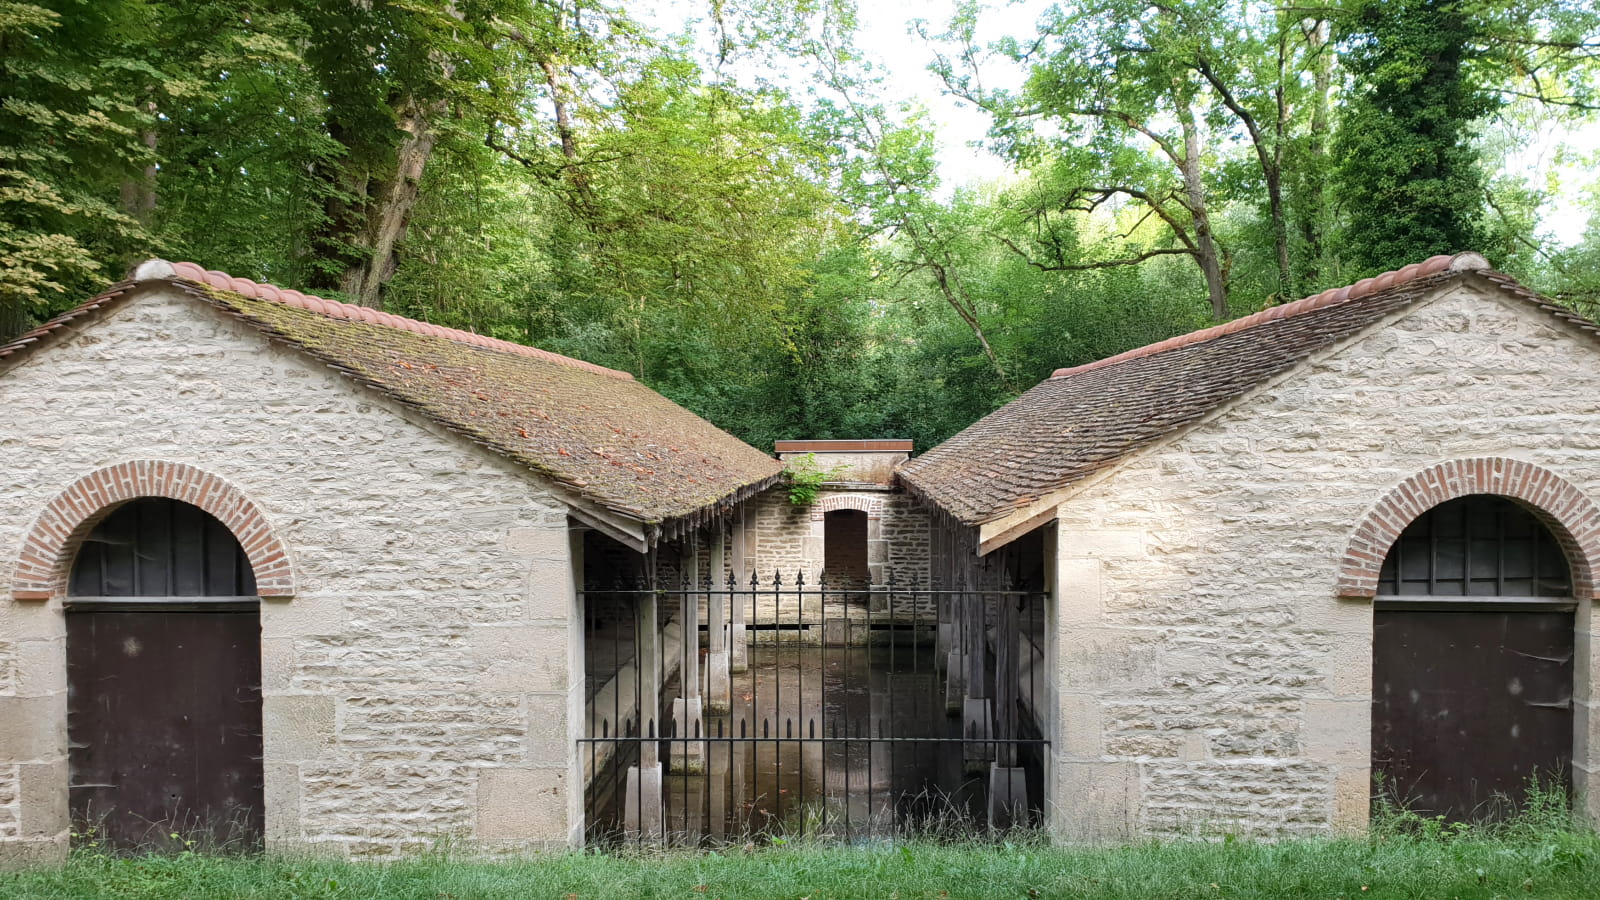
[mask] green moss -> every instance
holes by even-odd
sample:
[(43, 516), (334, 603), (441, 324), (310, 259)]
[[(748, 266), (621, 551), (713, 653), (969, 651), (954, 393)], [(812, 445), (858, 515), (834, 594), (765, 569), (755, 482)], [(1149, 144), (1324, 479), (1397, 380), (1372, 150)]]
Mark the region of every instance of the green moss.
[(204, 285), (184, 283), (193, 294), (444, 425), (607, 508), (650, 523), (691, 515), (753, 485), (772, 483), (779, 477), (779, 463), (636, 381), (546, 359), (490, 349), (382, 325), (336, 318), (274, 301), (246, 297)]

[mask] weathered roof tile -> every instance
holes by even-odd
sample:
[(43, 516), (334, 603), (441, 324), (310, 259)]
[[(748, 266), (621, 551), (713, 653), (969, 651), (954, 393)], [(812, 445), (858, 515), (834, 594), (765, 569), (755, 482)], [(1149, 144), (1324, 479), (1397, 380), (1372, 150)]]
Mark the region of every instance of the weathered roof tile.
[(1463, 253), (1429, 260), (1214, 327), (1179, 336), (1084, 365), (1057, 370), (1052, 377), (932, 450), (903, 464), (897, 472), (903, 485), (970, 526), (996, 520), (1113, 464), (1138, 449), (1151, 444), (1333, 344), (1426, 295), (1468, 270), (1572, 323), (1593, 331), (1595, 326), (1491, 270), (1479, 254)]
[(672, 523), (734, 501), (775, 483), (781, 472), (780, 463), (618, 371), (535, 348), (418, 321), (205, 270), (192, 263), (165, 264), (155, 260), (140, 267), (141, 280), (123, 283), (0, 348), (0, 360), (19, 354), (130, 293), (138, 285), (158, 278), (335, 368), (346, 375), (413, 408), (441, 424), (549, 478), (604, 508), (645, 523)]

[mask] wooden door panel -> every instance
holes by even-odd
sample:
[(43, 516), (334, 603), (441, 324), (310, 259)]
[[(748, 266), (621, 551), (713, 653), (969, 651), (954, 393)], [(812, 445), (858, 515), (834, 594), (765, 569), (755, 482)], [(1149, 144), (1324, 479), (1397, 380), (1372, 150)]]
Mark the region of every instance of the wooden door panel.
[(868, 563), (868, 515), (860, 510), (838, 510), (824, 514), (824, 570), (832, 587), (863, 586), (870, 584), (870, 569)]
[(208, 848), (251, 849), (259, 844), (263, 829), (262, 742), (258, 612), (173, 610), (115, 611), (71, 610), (67, 617), (68, 639), (70, 804), (75, 828), (114, 848), (140, 850), (182, 849), (186, 840)]
[(1382, 774), (1387, 795), (1419, 813), (1468, 820), (1500, 817), (1519, 807), (1532, 777), (1569, 791), (1572, 742), (1573, 618), (1571, 612), (1384, 610), (1374, 611), (1372, 762), (1374, 772)]

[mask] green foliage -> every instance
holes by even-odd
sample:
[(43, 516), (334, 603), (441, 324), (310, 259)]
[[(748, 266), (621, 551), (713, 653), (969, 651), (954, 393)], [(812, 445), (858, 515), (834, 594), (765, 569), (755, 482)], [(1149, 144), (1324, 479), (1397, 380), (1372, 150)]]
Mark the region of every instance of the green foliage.
[[(1600, 306), (1600, 237), (1558, 249), (1537, 232), (1540, 211), (1562, 187), (1510, 175), (1531, 134), (1594, 114), (1600, 17), (1591, 4), (1490, 0), (1289, 8), (1257, 2), (1070, 0), (1049, 13), (1038, 30), (979, 47), (981, 7), (963, 3), (926, 50), (951, 91), (994, 115), (991, 143), (1015, 168), (1000, 184), (944, 190), (926, 112), (886, 101), (849, 0), (716, 2), (694, 37), (656, 35), (604, 0), (473, 0), (451, 4), (240, 0), (0, 0), (0, 337), (71, 305), (155, 252), (570, 354), (626, 370), (758, 447), (780, 438), (900, 437), (929, 448), (1052, 372), (1469, 243), (1500, 265), (1582, 311)], [(986, 89), (972, 65), (1009, 59), (1028, 80), (1017, 93)]]
[(1005, 842), (889, 843), (842, 847), (798, 839), (770, 849), (709, 852), (585, 852), (488, 861), (446, 849), (397, 862), (351, 862), (322, 857), (123, 857), (80, 851), (65, 865), (0, 874), (0, 895), (17, 898), (112, 896), (149, 898), (230, 897), (281, 898), (389, 897), (434, 900), (443, 897), (509, 898), (812, 897), (840, 898), (929, 897), (1261, 898), (1590, 897), (1600, 875), (1600, 838), (1590, 828), (1534, 824), (1530, 827), (1424, 837), (1375, 831), (1367, 837), (1252, 840), (1224, 830), (1198, 839), (1148, 840), (1121, 846), (1053, 847), (1025, 836)]
[(784, 468), (783, 474), (789, 499), (793, 505), (804, 507), (814, 503), (823, 485), (836, 478), (846, 470), (844, 466), (821, 468), (814, 453), (806, 453), (789, 460)]
[(1342, 23), (1341, 37), (1348, 48), (1341, 59), (1359, 85), (1342, 112), (1336, 151), (1339, 158), (1338, 201), (1345, 215), (1341, 244), (1355, 274), (1370, 275), (1433, 255), (1481, 247), (1485, 236), (1481, 221), (1485, 185), (1478, 150), (1471, 140), (1473, 122), (1496, 108), (1495, 97), (1481, 86), (1471, 70), (1482, 28), (1464, 3), (1453, 0), (1396, 0), (1364, 3)]
[(130, 87), (157, 74), (138, 55), (143, 30), (139, 2), (85, 0), (52, 4), (54, 9), (23, 2), (0, 2), (0, 81), (6, 92), (0, 103), (0, 333), (8, 333), (56, 310), (115, 276), (133, 255), (150, 245), (149, 235), (137, 221), (119, 211), (113, 202), (120, 180), (135, 176), (152, 158), (139, 135), (150, 119), (133, 98)]

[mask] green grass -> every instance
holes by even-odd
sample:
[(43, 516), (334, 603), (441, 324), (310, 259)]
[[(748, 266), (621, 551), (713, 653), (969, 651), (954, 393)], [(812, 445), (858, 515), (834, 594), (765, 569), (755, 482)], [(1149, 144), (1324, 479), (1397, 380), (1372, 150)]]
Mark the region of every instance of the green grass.
[(848, 847), (795, 845), (721, 852), (581, 853), (487, 861), (441, 851), (397, 862), (354, 862), (294, 857), (118, 856), (80, 850), (64, 865), (0, 874), (2, 898), (416, 898), (420, 900), (470, 900), (474, 898), (553, 898), (557, 900), (764, 898), (895, 898), (1139, 898), (1600, 898), (1600, 833), (1573, 822), (1563, 802), (1530, 804), (1527, 812), (1511, 822), (1482, 828), (1454, 825), (1392, 809), (1381, 809), (1368, 836), (1259, 842), (1222, 835), (1212, 840), (1154, 841), (1118, 847), (1052, 848), (1039, 841), (926, 843)]
[(1600, 839), (1592, 832), (1569, 832), (1540, 836), (1389, 837), (1278, 842), (1170, 842), (1101, 849), (1064, 849), (1019, 845), (910, 845), (870, 848), (779, 848), (745, 852), (644, 856), (577, 854), (507, 861), (473, 861), (438, 855), (398, 862), (369, 863), (272, 857), (243, 859), (198, 856), (118, 858), (80, 853), (64, 866), (0, 874), (0, 896), (35, 898), (123, 897), (134, 898), (312, 898), (375, 897), (438, 900), (501, 897), (558, 898), (996, 898), (1065, 897), (1151, 898), (1404, 897), (1600, 897)]

